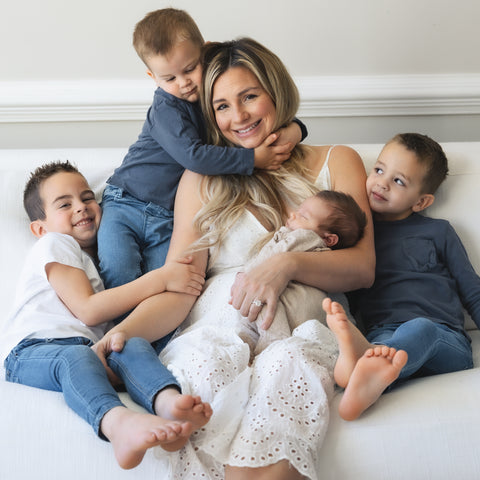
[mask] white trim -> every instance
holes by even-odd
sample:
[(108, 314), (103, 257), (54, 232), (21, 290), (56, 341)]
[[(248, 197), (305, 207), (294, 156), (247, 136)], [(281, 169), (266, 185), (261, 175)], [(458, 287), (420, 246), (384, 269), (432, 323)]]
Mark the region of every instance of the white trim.
[(0, 123), (42, 122), (111, 121), (143, 120), (153, 97), (154, 85), (151, 80), (125, 80), (84, 79), (86, 80), (0, 82)]
[[(427, 115), (457, 115), (480, 114), (480, 74), (426, 74), (419, 75), (299, 77), (295, 79), (302, 97), (298, 117), (331, 117)], [(87, 79), (85, 80), (0, 82), (0, 123), (99, 121), (118, 121), (143, 120), (153, 95), (154, 85), (150, 79), (140, 80), (125, 80)]]
[(480, 74), (448, 74), (428, 75), (345, 76), (341, 77), (303, 77), (296, 80), (302, 99), (299, 113), (299, 117), (362, 116), (446, 115), (455, 115), (480, 114)]

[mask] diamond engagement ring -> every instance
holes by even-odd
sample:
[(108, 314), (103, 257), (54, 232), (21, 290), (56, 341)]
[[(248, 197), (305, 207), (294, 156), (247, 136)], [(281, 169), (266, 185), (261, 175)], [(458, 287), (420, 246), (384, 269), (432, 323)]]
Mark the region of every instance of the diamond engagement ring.
[(252, 301), (252, 305), (259, 307), (261, 307), (266, 304), (265, 303), (258, 299), (256, 299)]

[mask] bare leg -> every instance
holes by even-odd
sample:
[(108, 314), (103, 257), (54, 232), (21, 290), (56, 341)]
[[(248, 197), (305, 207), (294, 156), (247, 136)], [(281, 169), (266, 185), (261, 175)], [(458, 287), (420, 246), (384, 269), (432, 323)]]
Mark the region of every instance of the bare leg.
[(113, 447), (118, 464), (125, 469), (135, 468), (142, 460), (147, 450), (152, 447), (157, 446), (165, 447), (184, 436), (188, 437), (191, 432), (191, 427), (188, 422), (178, 422), (164, 419), (154, 415), (135, 412), (120, 406), (111, 409), (103, 417), (100, 427), (102, 432), (111, 443)]
[[(212, 414), (212, 409), (210, 404), (201, 401), (200, 396), (196, 396), (181, 394), (176, 388), (166, 388), (159, 393), (155, 399), (154, 409), (156, 414), (160, 417), (167, 419), (187, 422), (190, 426), (190, 433), (206, 424), (209, 420)], [(184, 446), (189, 437), (182, 437), (176, 441), (162, 447), (166, 450), (170, 451), (174, 451)]]
[(339, 346), (339, 355), (334, 370), (334, 377), (336, 382), (340, 387), (345, 388), (349, 381), (350, 377), (357, 362), (363, 355), (367, 349), (372, 347), (357, 327), (350, 322), (342, 306), (336, 302), (332, 302), (329, 297), (323, 300), (322, 306), (327, 315), (326, 320), (330, 329), (336, 336)]
[(305, 479), (297, 470), (293, 468), (287, 460), (283, 460), (279, 462), (268, 466), (256, 468), (238, 467), (227, 466), (225, 470), (225, 480), (300, 480)]
[(383, 392), (391, 383), (397, 379), (402, 369), (408, 360), (408, 356), (405, 351), (385, 346), (377, 346), (367, 350), (363, 356), (359, 359), (354, 369), (339, 405), (339, 412), (341, 417), (346, 420), (354, 420), (378, 399)]

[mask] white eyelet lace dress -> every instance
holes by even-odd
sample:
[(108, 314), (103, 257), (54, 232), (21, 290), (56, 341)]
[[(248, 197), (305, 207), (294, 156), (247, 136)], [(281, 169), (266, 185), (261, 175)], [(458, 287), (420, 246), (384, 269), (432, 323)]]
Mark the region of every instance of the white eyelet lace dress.
[[(250, 363), (250, 347), (241, 339), (243, 322), (238, 321), (240, 314), (228, 302), (235, 275), (245, 263), (250, 249), (265, 232), (264, 226), (247, 210), (228, 235), (211, 267), (213, 272), (207, 281), (205, 289), (175, 337), (161, 354), (162, 361), (170, 368), (181, 384), (183, 392), (202, 396), (202, 400), (211, 403), (214, 414), (205, 427), (194, 433), (187, 445), (178, 452), (168, 453), (158, 448), (155, 453), (160, 461), (165, 461), (166, 473), (164, 478), (178, 479), (224, 479), (224, 465), (251, 467), (265, 466), (286, 459), (305, 477), (316, 480), (316, 462), (329, 422), (329, 402), (334, 392), (333, 369), (338, 354), (336, 341), (330, 330), (317, 320), (309, 320), (295, 329), (291, 337), (272, 343)], [(330, 188), (328, 157), (317, 180), (319, 188)]]

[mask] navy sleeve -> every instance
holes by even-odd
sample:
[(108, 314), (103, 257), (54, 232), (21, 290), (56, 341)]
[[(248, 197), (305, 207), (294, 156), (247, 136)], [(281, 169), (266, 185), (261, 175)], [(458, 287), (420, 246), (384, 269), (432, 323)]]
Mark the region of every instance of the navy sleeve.
[(303, 142), (308, 135), (308, 131), (306, 125), (300, 120), (296, 117), (292, 120), (300, 127), (301, 131), (301, 142)]
[(238, 174), (251, 175), (254, 167), (254, 150), (250, 149), (231, 147), (223, 147), (205, 144), (201, 136), (198, 123), (203, 119), (194, 116), (193, 106), (190, 112), (187, 105), (184, 109), (168, 102), (162, 102), (161, 108), (151, 112), (150, 123), (150, 134), (164, 149), (171, 157), (186, 169), (200, 174), (209, 175)]
[(451, 225), (447, 222), (448, 227), (446, 233), (445, 262), (453, 277), (455, 278), (460, 298), (464, 307), (467, 311), (474, 321), (478, 328), (480, 328), (480, 277), (475, 271), (469, 259), (466, 251), (460, 239)]

